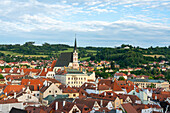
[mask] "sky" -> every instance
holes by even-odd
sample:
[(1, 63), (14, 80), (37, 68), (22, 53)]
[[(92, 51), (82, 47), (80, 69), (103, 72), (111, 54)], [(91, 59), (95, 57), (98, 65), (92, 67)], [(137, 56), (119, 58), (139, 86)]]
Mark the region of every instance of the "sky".
[(87, 46), (112, 47), (119, 46), (122, 44), (130, 44), (134, 46), (146, 47), (155, 46), (170, 46), (170, 0), (0, 0), (0, 44), (23, 44), (29, 41), (35, 41), (36, 44), (42, 44), (46, 42), (52, 44), (67, 44), (73, 46), (74, 42), (75, 34), (78, 42), (78, 46), (84, 47)]

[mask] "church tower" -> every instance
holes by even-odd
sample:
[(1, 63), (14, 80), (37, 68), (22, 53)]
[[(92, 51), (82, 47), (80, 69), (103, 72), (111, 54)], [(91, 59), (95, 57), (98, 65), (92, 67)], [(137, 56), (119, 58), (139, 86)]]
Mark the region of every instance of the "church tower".
[(73, 54), (73, 69), (78, 69), (79, 68), (78, 59), (77, 47), (76, 36), (75, 39), (75, 44)]

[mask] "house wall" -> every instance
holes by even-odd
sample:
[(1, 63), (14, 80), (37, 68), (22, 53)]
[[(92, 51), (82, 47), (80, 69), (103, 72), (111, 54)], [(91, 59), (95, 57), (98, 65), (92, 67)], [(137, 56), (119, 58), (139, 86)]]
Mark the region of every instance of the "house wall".
[(23, 103), (11, 103), (7, 104), (0, 104), (0, 113), (9, 113), (9, 112), (12, 108), (13, 107), (20, 109), (23, 109)]
[[(168, 82), (164, 82), (162, 83), (152, 83), (154, 84), (156, 88), (164, 88), (168, 90), (169, 90), (169, 83)], [(134, 84), (138, 84), (138, 87), (141, 88), (147, 88), (148, 85), (151, 85), (151, 82), (134, 82)]]
[(55, 84), (51, 84), (46, 90), (47, 91), (43, 92), (43, 98), (47, 97), (49, 95), (54, 95), (57, 94), (55, 95), (62, 94), (62, 92)]
[(150, 108), (146, 109), (142, 109), (141, 113), (152, 113), (152, 109)]
[(96, 100), (92, 109), (92, 110), (96, 110), (95, 111), (100, 109), (100, 107), (98, 103), (97, 102)]
[(73, 107), (69, 112), (70, 113), (74, 113), (73, 110), (76, 109), (78, 111), (75, 113), (81, 113), (81, 112), (75, 104)]
[(98, 94), (99, 94), (99, 93), (98, 89), (97, 91), (93, 89), (86, 89), (86, 92), (89, 94), (93, 93)]
[(86, 82), (87, 82), (88, 79), (88, 75), (86, 74), (66, 74), (66, 83), (65, 84), (70, 86), (71, 87), (75, 87), (73, 86), (80, 87)]
[(68, 94), (70, 96), (67, 98), (74, 98), (79, 97), (79, 93), (63, 93), (64, 95)]
[(59, 81), (63, 84), (67, 85), (66, 82), (66, 75), (55, 75), (55, 79)]
[(119, 108), (119, 106), (123, 103), (123, 99), (119, 99), (118, 96), (113, 103), (112, 103), (114, 107), (115, 108)]
[(111, 101), (109, 102), (108, 103), (106, 107), (110, 110), (112, 110), (114, 107)]
[(23, 102), (33, 102), (38, 103), (39, 101), (40, 100), (36, 97), (30, 94), (24, 94), (16, 99), (18, 99), (18, 101)]
[(46, 78), (54, 78), (55, 73), (52, 71), (48, 71), (47, 75), (46, 73)]

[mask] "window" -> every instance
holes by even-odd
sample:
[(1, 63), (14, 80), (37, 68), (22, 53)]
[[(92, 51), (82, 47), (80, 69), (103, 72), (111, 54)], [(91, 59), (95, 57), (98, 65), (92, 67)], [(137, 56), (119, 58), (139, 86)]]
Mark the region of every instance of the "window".
[(54, 92), (57, 93), (57, 91)]
[(70, 84), (70, 82), (67, 83)]
[(73, 94), (74, 98), (76, 95), (77, 94)]
[(39, 96), (39, 94), (36, 95)]
[(48, 92), (51, 93), (51, 91)]
[(70, 77), (67, 79), (70, 80)]

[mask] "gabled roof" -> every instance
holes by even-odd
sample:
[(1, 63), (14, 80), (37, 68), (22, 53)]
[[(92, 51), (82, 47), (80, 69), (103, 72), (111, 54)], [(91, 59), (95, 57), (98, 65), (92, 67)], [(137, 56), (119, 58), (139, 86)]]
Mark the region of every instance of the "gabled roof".
[(84, 104), (90, 108), (91, 109), (92, 109), (96, 100), (94, 99), (89, 98), (85, 99), (76, 99), (74, 102), (78, 104)]
[(50, 86), (43, 86), (40, 90), (40, 92), (44, 93), (48, 88)]
[(52, 108), (51, 107), (41, 106), (39, 107), (29, 106), (24, 109), (26, 110), (30, 113), (50, 113), (51, 110), (52, 112)]
[(14, 92), (13, 93), (15, 92), (18, 93), (24, 89), (22, 88), (26, 88), (25, 87), (24, 85), (7, 85), (4, 90), (3, 92), (9, 94), (10, 92)]
[(128, 76), (124, 73), (115, 73), (114, 76)]
[(146, 109), (150, 108), (150, 107), (144, 104), (134, 104), (133, 106), (136, 110), (138, 113), (141, 113), (142, 109)]
[(51, 65), (52, 70), (56, 64), (57, 60), (54, 60)]
[(118, 86), (117, 80), (114, 80), (113, 85), (113, 91), (123, 91), (119, 85)]
[(56, 63), (55, 67), (62, 67), (66, 66), (67, 67), (71, 61), (72, 63), (73, 61), (73, 52), (64, 52), (66, 53), (61, 53), (59, 58)]
[(43, 86), (43, 82), (42, 82), (38, 79), (22, 79), (21, 84), (24, 85), (38, 85), (42, 87)]
[(121, 104), (121, 105), (126, 112), (127, 113), (138, 113), (134, 107), (129, 103), (125, 103), (127, 104)]

